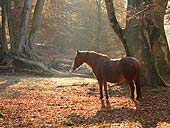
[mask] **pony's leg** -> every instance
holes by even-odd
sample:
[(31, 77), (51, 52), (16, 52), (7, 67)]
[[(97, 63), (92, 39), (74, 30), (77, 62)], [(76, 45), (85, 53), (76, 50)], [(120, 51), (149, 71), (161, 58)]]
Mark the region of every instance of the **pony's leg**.
[(98, 80), (99, 86), (100, 98), (102, 101), (103, 97), (103, 89), (102, 84), (103, 86), (103, 80)]
[(105, 80), (104, 83), (104, 89), (107, 101), (109, 97), (108, 96), (107, 86), (107, 82)]
[(132, 80), (128, 81), (127, 81), (129, 85), (131, 92), (131, 97), (130, 97), (133, 101), (134, 97), (134, 84)]
[(140, 80), (135, 80), (136, 90), (137, 95), (136, 99), (138, 100), (143, 97), (141, 95)]

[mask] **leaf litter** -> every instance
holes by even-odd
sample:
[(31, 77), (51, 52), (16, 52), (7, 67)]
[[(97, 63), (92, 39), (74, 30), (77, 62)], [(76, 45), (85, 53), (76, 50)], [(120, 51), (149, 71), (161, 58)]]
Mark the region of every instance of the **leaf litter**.
[(129, 99), (129, 91), (127, 87), (121, 86), (113, 86), (110, 95), (109, 102), (99, 100), (99, 94), (97, 81), (95, 79), (81, 78), (76, 77), (70, 78), (41, 78), (37, 77), (33, 78), (29, 77), (16, 77), (6, 76), (0, 78), (0, 127), (14, 127), (18, 128), (23, 127), (38, 128), (51, 127), (49, 128), (67, 127), (104, 128), (166, 128), (170, 127), (170, 89), (158, 87), (155, 92), (152, 88), (144, 87), (142, 88), (143, 98), (141, 101), (133, 101)]

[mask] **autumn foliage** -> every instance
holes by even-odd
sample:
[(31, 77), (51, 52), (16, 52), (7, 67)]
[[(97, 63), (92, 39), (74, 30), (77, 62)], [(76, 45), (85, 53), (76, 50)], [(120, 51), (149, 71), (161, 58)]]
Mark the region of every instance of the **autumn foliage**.
[(142, 89), (143, 95), (143, 99), (139, 102), (130, 100), (129, 97), (128, 87), (124, 85), (117, 86), (113, 86), (109, 92), (110, 96), (109, 102), (100, 102), (99, 98), (99, 94), (97, 82), (95, 79), (79, 78), (45, 78), (35, 77), (37, 78), (27, 77), (1, 76), (0, 81), (0, 111), (3, 115), (0, 120), (0, 127), (14, 127), (18, 128), (23, 127), (40, 128), (51, 127), (49, 128), (64, 127), (84, 127), (89, 128), (93, 127), (106, 128), (121, 128), (149, 128), (153, 127), (158, 128), (166, 128), (170, 127), (170, 117), (169, 119), (170, 111), (170, 95), (170, 90), (165, 88), (156, 88), (158, 89), (144, 88)]

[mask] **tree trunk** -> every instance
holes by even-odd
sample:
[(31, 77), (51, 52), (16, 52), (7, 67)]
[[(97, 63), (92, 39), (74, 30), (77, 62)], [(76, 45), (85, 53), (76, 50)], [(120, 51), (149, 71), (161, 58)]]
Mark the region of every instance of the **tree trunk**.
[[(141, 24), (140, 18), (136, 18), (139, 16), (131, 16), (133, 15), (128, 13), (127, 18), (125, 31), (121, 29), (119, 24), (117, 21), (115, 14), (115, 12), (112, 0), (105, 0), (107, 9), (107, 12), (112, 25), (112, 27), (117, 34), (120, 39), (124, 45), (125, 49), (128, 54), (128, 55), (136, 57), (141, 63), (142, 71), (142, 84), (145, 85), (159, 85), (166, 86), (166, 84), (165, 82), (160, 75), (156, 65), (155, 57), (153, 55), (150, 43), (150, 36), (144, 25)], [(132, 10), (129, 9), (138, 9), (141, 5), (141, 1), (139, 0), (128, 0), (128, 8), (127, 12), (131, 12)]]
[(13, 23), (13, 18), (11, 14), (11, 0), (7, 0), (6, 5), (7, 12), (8, 26), (9, 29), (10, 43), (12, 51), (15, 51), (16, 49), (16, 37)]
[(5, 4), (1, 6), (2, 10), (1, 12), (2, 14), (2, 21), (1, 34), (1, 47), (3, 51), (7, 51), (8, 49), (6, 38), (6, 5)]
[(163, 0), (165, 1), (160, 0), (156, 0), (155, 6), (152, 7), (154, 7), (152, 12), (154, 12), (154, 19), (155, 17), (154, 24), (154, 28), (159, 28), (159, 32), (157, 29), (154, 29), (152, 32), (153, 34), (152, 38), (154, 40), (150, 43), (154, 44), (153, 51), (154, 54), (156, 58), (158, 67), (161, 75), (166, 77), (163, 78), (169, 78), (170, 74), (170, 51), (168, 45), (166, 36), (164, 28), (164, 13), (166, 12), (168, 0)]
[(130, 52), (128, 48), (126, 39), (124, 31), (120, 26), (116, 17), (115, 13), (115, 9), (113, 4), (113, 0), (105, 0), (106, 7), (108, 16), (112, 27), (115, 32), (123, 44), (124, 47), (126, 51), (126, 55), (129, 56), (130, 56)]
[(98, 20), (97, 25), (96, 38), (96, 51), (99, 52), (100, 50), (100, 39), (101, 25), (101, 0), (96, 0), (97, 7), (98, 11)]
[(34, 11), (33, 20), (32, 26), (30, 32), (28, 39), (28, 45), (31, 50), (33, 47), (35, 38), (39, 24), (40, 23), (41, 15), (45, 0), (37, 0), (36, 6)]
[(6, 0), (0, 0), (0, 6), (3, 6), (5, 4)]
[(165, 85), (165, 83), (159, 73), (155, 64), (155, 59), (151, 51), (150, 42), (148, 42), (148, 34), (144, 27), (142, 25), (138, 24), (138, 22), (135, 17), (131, 19), (126, 21), (126, 26), (127, 24), (126, 30), (126, 34), (127, 45), (131, 55), (137, 58), (141, 62), (142, 68), (142, 84), (145, 85)]
[[(43, 6), (45, 0), (37, 0), (37, 3), (34, 11), (33, 22), (31, 30), (29, 36), (29, 38), (27, 38), (28, 34), (27, 30), (29, 26), (28, 24), (30, 20), (29, 19), (30, 14), (32, 10), (31, 11), (32, 4), (32, 0), (23, 0), (19, 1), (18, 0), (16, 5), (15, 3), (16, 1), (8, 0), (4, 0), (2, 4), (2, 1), (0, 1), (2, 21), (2, 26), (0, 26), (1, 29), (0, 34), (1, 34), (0, 39), (3, 50), (7, 50), (7, 52), (2, 52), (0, 56), (1, 66), (0, 68), (3, 69), (21, 69), (23, 63), (24, 67), (25, 70), (28, 66), (29, 71), (33, 72), (36, 71), (36, 73), (47, 73), (51, 75), (64, 76), (84, 76), (88, 77), (85, 75), (79, 74), (63, 73), (53, 69), (50, 67), (38, 61), (37, 56), (33, 53), (32, 48), (33, 42), (36, 35), (36, 31), (37, 31)], [(5, 29), (6, 21), (6, 16), (7, 14), (8, 29), (9, 27), (10, 44), (12, 46), (8, 48), (6, 37), (7, 33)], [(30, 48), (27, 47), (29, 46), (25, 43), (29, 43), (27, 39), (29, 39)], [(22, 12), (22, 16), (21, 13), (21, 9), (23, 9)], [(13, 18), (15, 18), (15, 22), (14, 23)], [(4, 2), (7, 2), (5, 6)], [(11, 8), (11, 4), (13, 5)]]
[(31, 11), (32, 4), (32, 0), (25, 0), (24, 6), (21, 18), (21, 21), (19, 35), (19, 39), (17, 44), (17, 48), (18, 50), (17, 51), (21, 53), (22, 53), (23, 49), (25, 45), (26, 38), (26, 34), (28, 25), (29, 18)]

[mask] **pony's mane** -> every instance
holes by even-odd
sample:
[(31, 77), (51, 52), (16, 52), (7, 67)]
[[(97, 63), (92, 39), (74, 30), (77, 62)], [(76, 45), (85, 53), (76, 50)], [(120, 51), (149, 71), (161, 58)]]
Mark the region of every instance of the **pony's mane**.
[(111, 58), (110, 57), (104, 54), (93, 51), (86, 51), (87, 53), (92, 54), (99, 56), (107, 57)]

